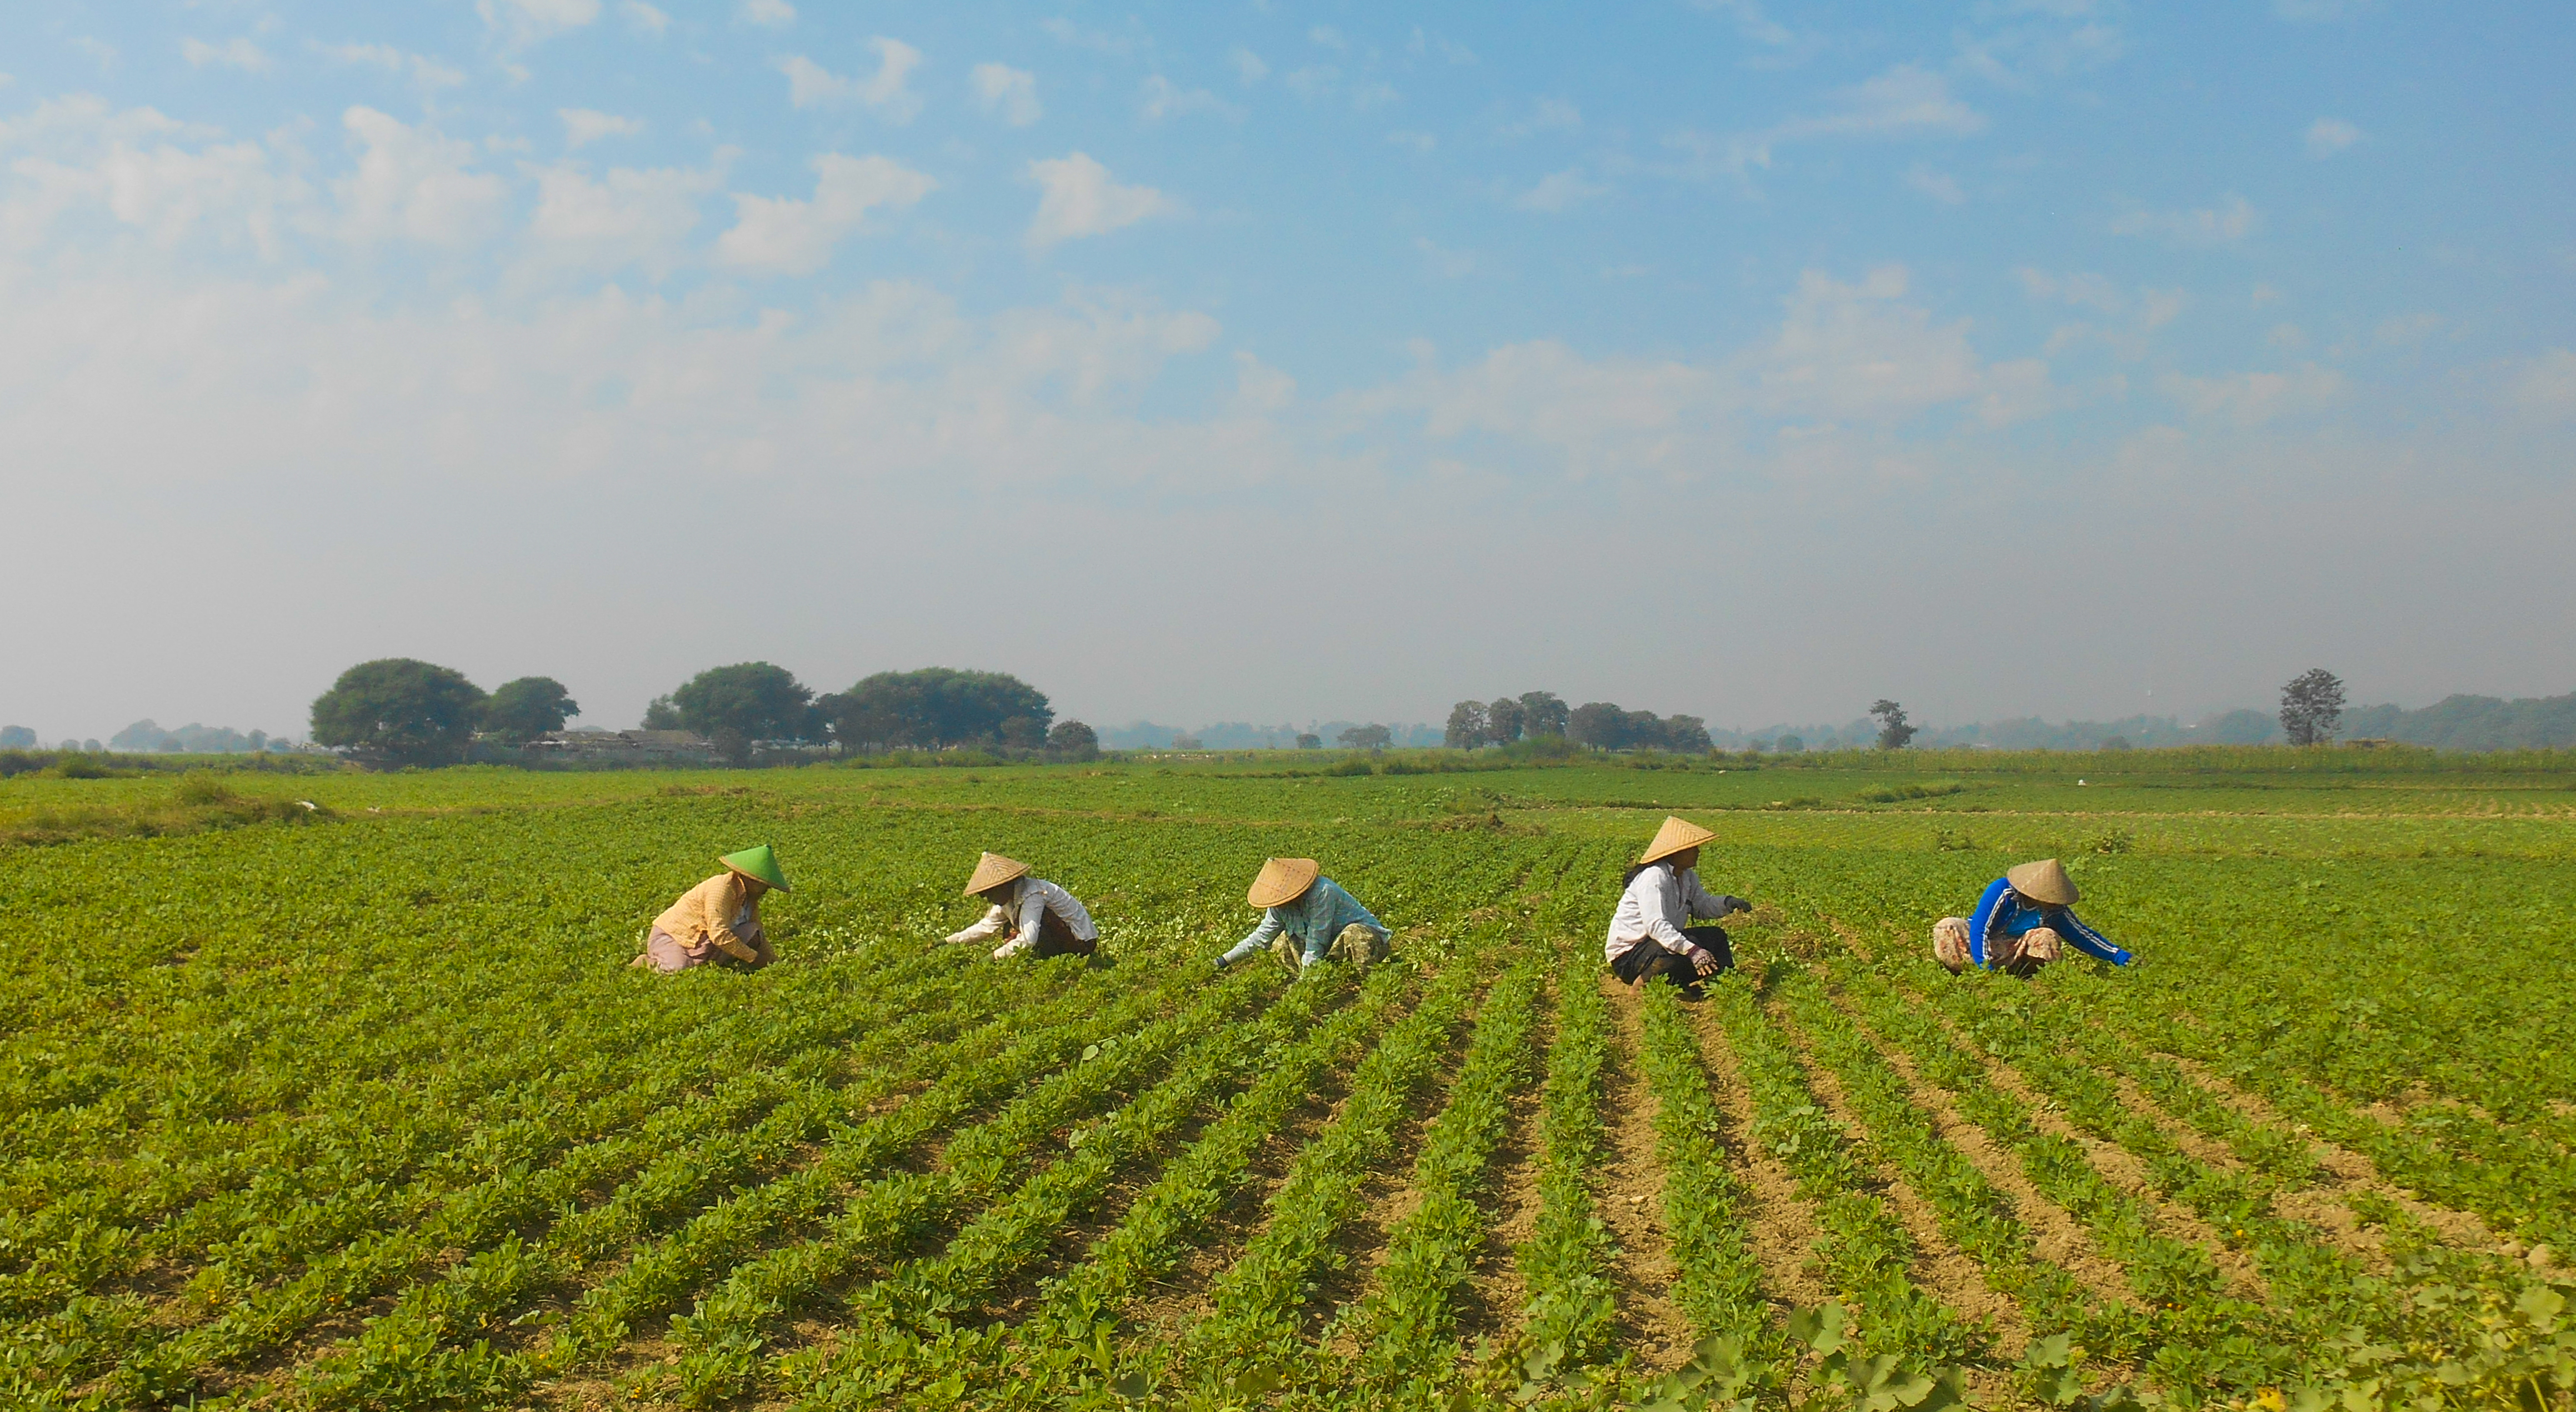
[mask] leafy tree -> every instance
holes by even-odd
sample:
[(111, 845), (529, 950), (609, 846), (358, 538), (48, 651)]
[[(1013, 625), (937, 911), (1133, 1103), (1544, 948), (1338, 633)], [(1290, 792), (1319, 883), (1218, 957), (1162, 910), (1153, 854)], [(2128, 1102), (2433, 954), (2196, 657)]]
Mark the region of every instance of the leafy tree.
[(1470, 700), (1457, 703), (1449, 714), (1444, 735), (1444, 744), (1452, 749), (1472, 750), (1485, 743), (1488, 738), (1489, 720), (1488, 709), (1483, 703)]
[(1877, 748), (1885, 750), (1903, 749), (1918, 732), (1918, 728), (1909, 724), (1905, 710), (1895, 701), (1882, 698), (1870, 708), (1869, 714), (1879, 720), (1880, 727), (1875, 743)]
[(1678, 714), (1663, 720), (1659, 743), (1662, 749), (1679, 753), (1704, 753), (1713, 748), (1713, 743), (1702, 718)]
[(1486, 706), (1486, 739), (1498, 745), (1508, 745), (1524, 735), (1525, 713), (1519, 699), (1501, 696)]
[(1783, 754), (1802, 753), (1805, 749), (1805, 743), (1802, 738), (1794, 734), (1783, 734), (1775, 744), (1776, 751)]
[(1564, 736), (1569, 735), (1570, 715), (1567, 704), (1552, 692), (1537, 691), (1522, 694), (1517, 700), (1521, 710), (1522, 734), (1527, 737)]
[(669, 694), (656, 698), (648, 704), (640, 724), (643, 730), (686, 730), (677, 707)]
[(1077, 720), (1065, 720), (1054, 725), (1047, 735), (1047, 748), (1051, 754), (1067, 760), (1086, 761), (1098, 758), (1100, 752), (1097, 734), (1089, 725)]
[(1019, 715), (1007, 718), (1000, 723), (998, 734), (1002, 745), (1012, 749), (1034, 751), (1045, 748), (1048, 740), (1049, 728), (1047, 723), (1029, 715)]
[(1312, 733), (1299, 733), (1296, 737), (1296, 747), (1301, 750), (1320, 749), (1323, 743), (1320, 735)]
[(412, 659), (378, 659), (349, 668), (311, 707), (311, 737), (318, 744), (355, 750), (404, 764), (440, 764), (460, 759), (482, 712), (486, 695), (457, 670)]
[(720, 730), (731, 729), (751, 741), (801, 739), (809, 735), (808, 708), (813, 694), (784, 669), (764, 661), (708, 669), (673, 691), (668, 698), (683, 727), (713, 739)]
[(819, 714), (829, 721), (833, 738), (844, 750), (901, 747), (938, 748), (961, 745), (1004, 743), (1004, 724), (1020, 717), (1034, 726), (1016, 728), (1025, 739), (1043, 739), (1055, 715), (1046, 695), (1009, 674), (933, 667), (910, 672), (880, 672), (816, 703)]
[(1181, 751), (1196, 751), (1204, 748), (1202, 742), (1196, 735), (1184, 732), (1175, 735), (1170, 748)]
[(2309, 669), (2283, 687), (2279, 720), (2291, 744), (2303, 746), (2330, 742), (2337, 732), (2346, 698), (2344, 685), (2334, 674), (2321, 667)]
[(37, 733), (31, 728), (20, 725), (0, 726), (0, 748), (31, 750), (36, 748), (38, 741)]
[(1340, 732), (1337, 738), (1340, 745), (1347, 749), (1363, 749), (1371, 751), (1381, 751), (1392, 745), (1392, 733), (1386, 726), (1378, 724), (1368, 724), (1348, 728)]
[(1577, 743), (1601, 750), (1617, 749), (1626, 744), (1629, 731), (1629, 713), (1612, 703), (1594, 702), (1573, 709), (1568, 718), (1566, 734)]
[(561, 730), (565, 722), (581, 710), (560, 682), (548, 677), (526, 677), (507, 682), (494, 691), (484, 705), (481, 727), (495, 737), (512, 744), (522, 744), (548, 732)]

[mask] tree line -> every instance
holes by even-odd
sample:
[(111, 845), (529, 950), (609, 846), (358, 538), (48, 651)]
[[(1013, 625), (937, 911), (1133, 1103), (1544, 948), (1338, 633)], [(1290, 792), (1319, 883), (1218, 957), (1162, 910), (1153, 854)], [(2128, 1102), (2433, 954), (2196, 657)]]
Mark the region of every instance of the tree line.
[[(843, 692), (817, 694), (780, 666), (754, 661), (707, 669), (651, 703), (642, 722), (645, 729), (686, 731), (705, 739), (726, 759), (746, 763), (759, 743), (788, 743), (850, 752), (968, 747), (1087, 760), (1098, 754), (1097, 734), (1082, 721), (1058, 721), (1046, 695), (1010, 674), (937, 668), (872, 674)], [(407, 765), (458, 761), (476, 741), (522, 746), (562, 727), (581, 710), (561, 683), (548, 677), (521, 677), (486, 694), (460, 671), (410, 658), (364, 662), (347, 670), (312, 705), (312, 740)]]
[(1576, 744), (1604, 750), (1647, 749), (1700, 754), (1713, 746), (1703, 718), (1680, 714), (1662, 718), (1652, 711), (1626, 710), (1612, 703), (1596, 702), (1570, 707), (1553, 692), (1535, 691), (1484, 702), (1469, 700), (1456, 703), (1448, 718), (1443, 742), (1451, 748), (1472, 749), (1487, 745), (1505, 746), (1524, 739), (1563, 738)]

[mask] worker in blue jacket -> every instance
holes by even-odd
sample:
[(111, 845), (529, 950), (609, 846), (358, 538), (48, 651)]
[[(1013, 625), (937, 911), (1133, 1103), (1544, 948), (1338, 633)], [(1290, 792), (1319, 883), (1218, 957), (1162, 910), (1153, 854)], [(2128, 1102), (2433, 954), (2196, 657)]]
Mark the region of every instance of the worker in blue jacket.
[(1972, 918), (1944, 917), (1932, 929), (1935, 958), (1955, 974), (1972, 964), (2024, 977), (2061, 958), (2067, 946), (2114, 965), (2128, 965), (2133, 957), (2079, 920), (2069, 909), (2080, 894), (2057, 859), (2019, 864), (1985, 888)]

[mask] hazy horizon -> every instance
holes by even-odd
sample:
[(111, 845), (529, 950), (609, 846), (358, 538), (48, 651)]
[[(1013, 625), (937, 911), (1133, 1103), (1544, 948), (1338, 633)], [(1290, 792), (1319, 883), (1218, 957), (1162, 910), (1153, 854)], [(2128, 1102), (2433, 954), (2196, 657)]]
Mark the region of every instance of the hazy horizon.
[(1722, 0), (1521, 18), (1467, 6), (1030, 7), (489, 0), (435, 7), (289, 5), (18, 11), (0, 21), (0, 500), (16, 528), (0, 721), (99, 739), (141, 717), (306, 735), (308, 703), (356, 661), (414, 655), (496, 684), (546, 674), (612, 727), (704, 667), (769, 659), (821, 691), (924, 664), (1014, 672), (1084, 721), (1442, 720), (1454, 700), (1539, 689), (1730, 726), (1851, 718), (1884, 695), (1929, 724), (2261, 711), (2306, 667), (2340, 672), (2355, 704), (2563, 694), (2576, 676), (2576, 187), (2565, 180), (2576, 23), (2534, 6), (2485, 17), (2349, 0), (2143, 7), (2093, 0), (1916, 10)]

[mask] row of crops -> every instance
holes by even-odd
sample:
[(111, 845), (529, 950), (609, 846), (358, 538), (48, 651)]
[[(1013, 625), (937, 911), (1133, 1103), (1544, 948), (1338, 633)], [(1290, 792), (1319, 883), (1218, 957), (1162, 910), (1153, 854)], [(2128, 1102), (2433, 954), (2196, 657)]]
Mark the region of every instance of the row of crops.
[[(1710, 850), (1711, 881), (1764, 903), (1740, 939), (1748, 965), (1697, 1001), (1603, 985), (1596, 933), (1644, 820), (1598, 814), (1242, 820), (720, 793), (410, 817), (0, 854), (19, 950), (0, 985), (10, 1042), (0, 1077), (0, 1404), (34, 1407), (1564, 1406), (2246, 1404), (2564, 1405), (2576, 1376), (2565, 1264), (2576, 1206), (2576, 1078), (2564, 1049), (2565, 959), (2494, 924), (2564, 884), (2543, 863), (2249, 858), (2129, 852), (2078, 863), (2091, 916), (2149, 958), (2127, 973), (2061, 967), (2033, 983), (1945, 975), (1921, 953), (1922, 921), (1996, 870), (1990, 855), (1813, 842), (1814, 831)], [(637, 930), (719, 845), (773, 840), (800, 882), (771, 912), (784, 963), (759, 974), (626, 972)], [(1240, 883), (1267, 853), (1311, 853), (1399, 929), (1398, 959), (1365, 976), (1205, 964), (1250, 922)], [(980, 847), (1026, 856), (1082, 894), (1105, 926), (1102, 957), (1004, 965), (934, 941), (970, 911), (953, 889)], [(2427, 951), (2483, 925), (2477, 954)]]

